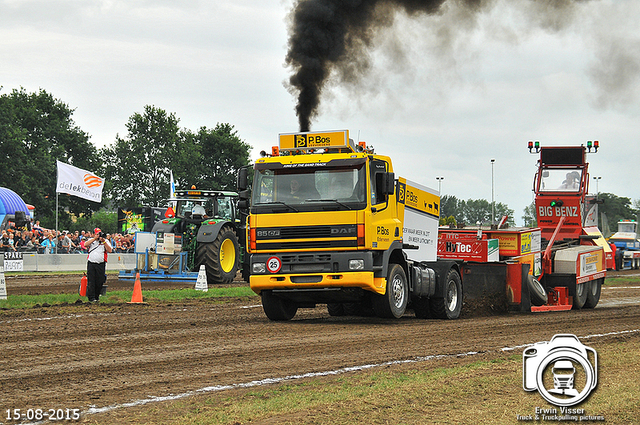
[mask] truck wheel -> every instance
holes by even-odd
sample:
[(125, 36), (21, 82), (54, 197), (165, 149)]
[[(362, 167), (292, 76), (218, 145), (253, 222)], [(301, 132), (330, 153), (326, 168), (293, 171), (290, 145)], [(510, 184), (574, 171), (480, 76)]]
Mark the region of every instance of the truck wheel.
[(400, 318), (405, 312), (408, 302), (408, 285), (406, 275), (403, 268), (397, 264), (389, 264), (389, 271), (387, 279), (386, 291), (384, 295), (374, 294), (373, 299), (373, 309), (378, 317), (387, 318)]
[(273, 295), (270, 291), (262, 291), (261, 294), (263, 309), (268, 318), (273, 321), (287, 321), (292, 319), (295, 315), (298, 308), (296, 304)]
[(327, 305), (327, 309), (330, 316), (344, 316), (345, 314), (344, 309), (344, 305), (340, 303), (328, 303)]
[(431, 318), (431, 314), (430, 301), (428, 298), (419, 297), (415, 297), (412, 301), (412, 307), (414, 311), (416, 318), (422, 319), (426, 319)]
[(542, 306), (548, 302), (547, 295), (545, 290), (541, 283), (531, 275), (528, 275), (527, 281), (527, 285), (529, 290), (530, 299), (531, 303), (535, 306)]
[(220, 231), (216, 239), (210, 243), (198, 244), (196, 256), (196, 268), (203, 264), (205, 265), (208, 283), (224, 284), (228, 284), (232, 283), (238, 271), (239, 246), (235, 231), (229, 226), (223, 226)]
[(576, 284), (576, 294), (573, 300), (573, 305), (572, 309), (577, 310), (582, 309), (585, 304), (587, 300), (588, 294), (591, 291), (590, 286), (591, 288), (590, 282), (586, 282), (581, 284)]
[(457, 319), (460, 314), (462, 306), (462, 286), (460, 276), (456, 270), (452, 269), (447, 273), (445, 284), (445, 298), (431, 298), (430, 302), (431, 312), (436, 318), (445, 319)]
[(601, 287), (604, 282), (603, 278), (589, 282), (590, 286), (587, 295), (587, 299), (584, 305), (584, 308), (595, 308), (598, 304), (601, 293)]

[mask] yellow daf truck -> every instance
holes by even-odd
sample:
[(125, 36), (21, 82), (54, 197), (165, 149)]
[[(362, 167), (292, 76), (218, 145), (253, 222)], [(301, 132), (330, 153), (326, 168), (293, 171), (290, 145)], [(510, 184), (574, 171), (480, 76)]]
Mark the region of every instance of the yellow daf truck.
[[(327, 304), (330, 315), (344, 315), (356, 311), (381, 317), (400, 318), (407, 308), (413, 309), (417, 317), (458, 318), (462, 305), (462, 288), (459, 264), (455, 261), (436, 261), (438, 244), (438, 227), (440, 199), (437, 191), (395, 176), (391, 159), (386, 156), (377, 155), (363, 143), (355, 144), (346, 131), (339, 131), (280, 134), (278, 146), (255, 162), (247, 230), (247, 250), (250, 255), (250, 288), (261, 296), (264, 311), (269, 319), (277, 321), (291, 320), (299, 308), (314, 307), (318, 304)], [(239, 172), (238, 185), (248, 204), (248, 169)]]

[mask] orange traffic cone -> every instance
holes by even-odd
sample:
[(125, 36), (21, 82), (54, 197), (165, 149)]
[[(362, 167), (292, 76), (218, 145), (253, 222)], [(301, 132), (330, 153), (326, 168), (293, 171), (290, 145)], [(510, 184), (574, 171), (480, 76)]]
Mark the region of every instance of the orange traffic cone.
[(137, 273), (136, 276), (131, 302), (128, 303), (131, 304), (144, 304), (143, 302), (141, 286), (140, 275), (141, 274)]
[(79, 295), (83, 297), (86, 296), (87, 285), (88, 279), (85, 272), (84, 274), (83, 272), (83, 278), (82, 276), (81, 281), (79, 289)]

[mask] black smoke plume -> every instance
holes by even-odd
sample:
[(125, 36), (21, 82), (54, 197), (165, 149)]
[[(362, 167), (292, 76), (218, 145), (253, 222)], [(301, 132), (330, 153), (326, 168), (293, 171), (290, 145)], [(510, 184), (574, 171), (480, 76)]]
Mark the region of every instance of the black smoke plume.
[[(368, 68), (369, 64), (366, 51), (371, 45), (373, 37), (379, 29), (391, 26), (396, 12), (403, 10), (409, 15), (428, 14), (436, 14), (447, 0), (299, 0), (294, 6), (291, 16), (289, 46), (286, 63), (294, 72), (289, 81), (289, 90), (297, 96), (296, 114), (299, 120), (300, 131), (309, 131), (312, 120), (316, 117), (322, 91), (327, 80), (333, 71), (337, 71), (343, 81), (347, 81), (358, 76)], [(488, 0), (457, 0), (471, 10), (479, 10)]]
[[(500, 3), (495, 0), (297, 0), (289, 16), (290, 22), (288, 48), (286, 64), (293, 72), (287, 84), (288, 90), (297, 97), (296, 111), (299, 121), (300, 131), (308, 131), (314, 118), (316, 118), (323, 89), (330, 77), (340, 82), (355, 83), (370, 69), (369, 51), (373, 46), (374, 37), (383, 29), (391, 27), (398, 12), (405, 12), (409, 17), (444, 14), (453, 8), (461, 11), (452, 26), (438, 36), (446, 37), (467, 26), (473, 25), (478, 13)], [(529, 18), (531, 24), (552, 32), (560, 30), (573, 19), (573, 7), (579, 3), (588, 3), (588, 0), (508, 0), (515, 2)], [(451, 43), (443, 42), (445, 48)]]

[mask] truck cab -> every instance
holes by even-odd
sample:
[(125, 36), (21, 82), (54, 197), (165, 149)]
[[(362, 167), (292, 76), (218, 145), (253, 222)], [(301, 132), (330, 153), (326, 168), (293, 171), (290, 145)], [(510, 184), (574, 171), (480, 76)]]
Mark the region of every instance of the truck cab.
[[(250, 255), (250, 285), (253, 291), (261, 295), (265, 312), (271, 320), (290, 320), (300, 307), (314, 307), (318, 303), (327, 303), (330, 313), (337, 314), (353, 305), (371, 310), (382, 317), (400, 317), (409, 304), (420, 304), (420, 298), (445, 298), (441, 293), (436, 293), (435, 272), (422, 262), (436, 259), (439, 196), (436, 191), (395, 178), (391, 158), (376, 154), (364, 144), (356, 145), (346, 131), (280, 134), (280, 145), (274, 148), (271, 154), (256, 161), (249, 219), (247, 229), (247, 248)], [(458, 284), (459, 296), (453, 304), (454, 314), (459, 314), (462, 294)], [(413, 237), (411, 244), (402, 238)]]

